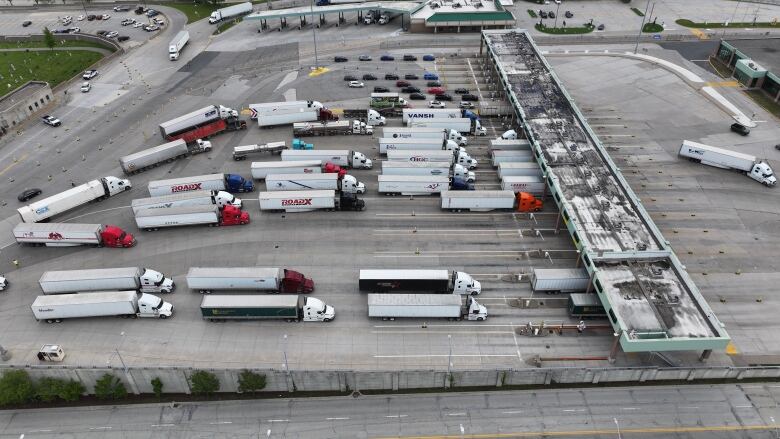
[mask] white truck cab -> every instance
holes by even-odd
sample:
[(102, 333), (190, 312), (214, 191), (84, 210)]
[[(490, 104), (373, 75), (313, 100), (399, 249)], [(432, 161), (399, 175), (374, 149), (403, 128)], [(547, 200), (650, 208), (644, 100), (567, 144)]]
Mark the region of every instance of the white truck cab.
[(517, 138), (517, 134), (515, 130), (509, 130), (504, 132), (500, 137), (500, 139), (507, 140), (516, 140)]
[(164, 274), (155, 270), (144, 268), (144, 272), (139, 278), (141, 286), (139, 290), (143, 293), (149, 292), (170, 293), (175, 289), (175, 284), (172, 279), (165, 277)]
[(341, 178), (341, 191), (349, 193), (364, 194), (365, 192), (365, 185), (363, 182), (359, 182), (354, 176), (348, 174)]
[(775, 186), (777, 182), (777, 179), (768, 163), (764, 161), (760, 161), (753, 166), (751, 170), (747, 174), (749, 177), (767, 186)]
[(231, 205), (238, 208), (242, 208), (242, 200), (229, 193), (225, 191), (217, 191), (214, 197), (216, 203), (220, 208), (226, 205)]
[(480, 120), (475, 120), (474, 123), (475, 124), (474, 129), (474, 134), (477, 136), (485, 136), (487, 135), (487, 131), (485, 127), (483, 127), (479, 121)]
[(154, 295), (143, 293), (139, 298), (137, 303), (138, 309), (137, 315), (140, 317), (145, 317), (164, 318), (171, 317), (173, 313), (173, 305)]
[(470, 183), (474, 183), (476, 180), (475, 172), (467, 170), (463, 165), (457, 163), (453, 165), (452, 173), (454, 177), (459, 177), (465, 180)]
[(478, 160), (474, 159), (467, 153), (461, 149), (458, 153), (456, 163), (461, 165), (469, 169), (476, 169), (478, 166)]
[[(382, 116), (375, 110), (369, 108), (367, 115), (368, 115), (367, 120), (367, 124), (371, 125), (382, 126), (386, 125), (386, 117)], [(399, 97), (399, 103), (402, 105), (406, 105), (406, 101)]]
[(4, 291), (7, 286), (8, 285), (7, 280), (3, 275), (0, 275), (0, 291)]
[(323, 321), (327, 322), (333, 320), (335, 317), (335, 309), (331, 306), (327, 305), (319, 299), (312, 297), (305, 297), (305, 302), (302, 308), (303, 321)]
[(453, 287), (453, 294), (478, 295), (481, 293), (481, 283), (471, 277), (468, 273), (456, 271), (454, 272)]
[(122, 179), (112, 176), (108, 176), (103, 179), (110, 196), (112, 196), (127, 190), (131, 190), (132, 185), (129, 179)]
[(372, 160), (368, 158), (365, 154), (361, 153), (362, 152), (353, 151), (352, 160), (352, 167), (357, 168), (368, 169), (372, 169), (373, 165)]
[(480, 304), (472, 298), (468, 298), (468, 313), (466, 319), (473, 321), (481, 321), (486, 320), (488, 315), (486, 307)]

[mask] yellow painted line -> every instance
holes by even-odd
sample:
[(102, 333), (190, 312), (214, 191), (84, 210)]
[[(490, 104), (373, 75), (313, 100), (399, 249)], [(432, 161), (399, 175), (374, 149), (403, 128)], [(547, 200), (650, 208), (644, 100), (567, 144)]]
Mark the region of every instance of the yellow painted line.
[(307, 75), (310, 77), (315, 77), (321, 75), (330, 71), (331, 70), (325, 67), (320, 67), (318, 68), (313, 70)]
[(28, 155), (27, 154), (23, 154), (18, 160), (5, 167), (4, 169), (0, 170), (0, 175), (2, 175), (9, 170), (25, 159)]
[(709, 40), (709, 36), (704, 32), (700, 30), (696, 29), (689, 29), (691, 33), (701, 40)]
[(737, 355), (740, 353), (739, 352), (733, 342), (729, 342), (726, 348), (726, 354), (729, 355)]
[[(454, 435), (410, 436), (377, 437), (373, 439), (486, 439), (509, 438), (538, 437), (564, 437), (571, 436), (575, 437), (599, 435), (616, 435), (616, 429), (602, 429), (598, 430), (545, 431), (484, 434)], [(776, 430), (778, 426), (770, 425), (737, 425), (733, 426), (722, 426), (670, 427), (630, 428), (621, 428), (620, 432), (624, 435), (629, 434), (650, 434), (671, 433), (675, 434), (684, 433), (719, 432), (756, 431), (767, 431)]]
[(739, 87), (741, 86), (739, 82), (737, 81), (720, 81), (716, 82), (706, 82), (706, 85), (712, 87)]

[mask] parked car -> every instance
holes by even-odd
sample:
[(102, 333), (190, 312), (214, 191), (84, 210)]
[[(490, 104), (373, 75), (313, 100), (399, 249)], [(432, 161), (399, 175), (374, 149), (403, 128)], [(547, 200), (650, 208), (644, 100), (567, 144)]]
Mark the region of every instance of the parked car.
[(566, 11), (565, 13), (565, 17), (568, 18), (573, 18), (574, 16), (574, 14), (570, 11)]
[(465, 109), (471, 109), (475, 108), (475, 105), (471, 102), (465, 101), (461, 101), (459, 105), (460, 108)]
[(151, 32), (156, 31), (160, 29), (157, 25), (147, 25), (149, 26), (144, 26), (144, 28), (143, 29), (148, 32)]
[(23, 202), (25, 202), (41, 194), (42, 190), (38, 188), (30, 188), (23, 190), (17, 197), (18, 201)]
[(435, 61), (435, 56), (430, 54), (428, 54), (423, 56), (423, 61)]
[(406, 61), (417, 61), (417, 57), (413, 55), (409, 54), (404, 54), (403, 56), (403, 60)]
[(106, 38), (116, 38), (118, 36), (118, 32), (114, 31), (112, 31), (106, 34)]
[(446, 93), (441, 93), (443, 94), (438, 94), (436, 97), (437, 100), (442, 101), (452, 101), (453, 99), (454, 98), (450, 95)]
[(388, 93), (389, 91), (388, 87), (376, 86), (373, 88), (373, 92), (376, 93)]
[(355, 81), (359, 79), (356, 76), (352, 75), (345, 75), (343, 79), (345, 81)]
[(359, 57), (359, 61), (371, 61), (372, 59), (373, 58), (369, 55), (360, 55)]
[(420, 78), (416, 75), (414, 74), (407, 74), (403, 77), (407, 80), (416, 80)]
[(394, 61), (395, 59), (393, 56), (389, 55), (382, 55), (380, 59), (382, 61)]
[(421, 91), (420, 89), (416, 87), (409, 86), (407, 87), (403, 87), (402, 90), (403, 93), (420, 93)]
[(424, 75), (423, 79), (428, 80), (438, 80), (439, 78), (437, 74), (433, 73), (426, 72)]
[(465, 94), (461, 96), (461, 99), (464, 101), (478, 101), (479, 99), (480, 98), (476, 95), (470, 94)]
[(334, 58), (334, 62), (347, 62), (348, 60), (349, 59), (343, 56), (335, 56)]
[(410, 100), (426, 100), (426, 96), (424, 94), (418, 93), (413, 93), (409, 95)]
[(394, 74), (385, 74), (384, 79), (387, 80), (397, 80), (399, 79), (398, 75)]
[(470, 91), (466, 88), (457, 88), (453, 91), (457, 94), (468, 94), (469, 92)]
[(430, 101), (428, 105), (429, 108), (446, 108), (446, 104), (443, 102), (436, 100), (432, 100), (434, 101)]
[(134, 13), (139, 15), (145, 13), (147, 10), (147, 8), (143, 6), (140, 5), (133, 11), (136, 12)]
[[(62, 17), (61, 18), (61, 22), (62, 20), (63, 24), (68, 24), (72, 21), (72, 17), (67, 15)], [(69, 23), (66, 23), (67, 22)]]
[(97, 17), (93, 14), (89, 14), (88, 16), (87, 14), (87, 20), (90, 21), (94, 21), (96, 18)]
[(61, 121), (55, 117), (48, 115), (43, 115), (42, 118), (43, 123), (53, 127), (57, 127), (61, 125)]
[(88, 80), (93, 78), (99, 74), (98, 70), (87, 70), (83, 73), (82, 77), (83, 79)]
[(119, 23), (123, 26), (125, 26), (130, 25), (135, 23), (135, 20), (130, 18), (126, 18)]
[(131, 7), (127, 6), (114, 6), (113, 10), (116, 12), (122, 12), (129, 11)]
[(101, 17), (102, 20), (106, 20), (110, 19), (111, 16), (108, 14), (103, 14)]
[(141, 22), (136, 22), (131, 26), (134, 28), (139, 28), (144, 26), (145, 25)]
[(362, 88), (364, 87), (364, 83), (363, 82), (355, 81), (350, 81), (348, 85), (349, 88)]
[(130, 38), (131, 37), (127, 36), (122, 35), (124, 36), (119, 36), (117, 39), (117, 41), (122, 42), (129, 40)]
[(71, 27), (67, 29), (67, 33), (78, 33), (80, 32), (80, 28), (78, 27)]
[(96, 34), (100, 36), (104, 36), (110, 31), (104, 30), (99, 30), (95, 32), (97, 33)]
[(378, 79), (375, 75), (371, 74), (364, 74), (362, 77), (363, 80), (376, 80)]
[(445, 92), (445, 90), (443, 88), (439, 87), (432, 87), (428, 89), (428, 93), (430, 94), (437, 95), (444, 94)]
[(539, 15), (541, 18), (546, 19), (548, 18), (548, 14), (547, 11), (540, 10)]
[(148, 17), (153, 17), (159, 15), (159, 12), (153, 9), (150, 9), (146, 11), (147, 18)]
[(165, 25), (165, 21), (163, 19), (159, 18), (154, 18), (152, 21), (159, 26), (163, 26)]
[(83, 15), (79, 15), (76, 19), (78, 21), (83, 21), (86, 17), (86, 16), (82, 14)]
[(51, 32), (54, 34), (64, 34), (69, 33), (69, 30), (64, 28), (59, 28), (61, 29), (55, 29)]
[(555, 13), (551, 11), (549, 13), (548, 11), (548, 16), (550, 19), (554, 19), (555, 17)]
[(80, 88), (80, 91), (83, 93), (89, 92), (91, 89), (91, 84), (88, 82), (83, 82)]
[(29, 21), (24, 21), (22, 24), (23, 27), (27, 27), (31, 25), (32, 23), (32, 22), (28, 20)]
[(735, 132), (741, 135), (746, 136), (750, 133), (750, 129), (746, 126), (739, 123), (733, 123), (730, 127), (731, 131)]
[(600, 24), (597, 28), (597, 30), (601, 31), (605, 30), (605, 26), (604, 24)]
[(428, 81), (426, 85), (429, 87), (439, 87), (442, 85), (440, 81)]
[(404, 80), (399, 80), (394, 84), (398, 87), (406, 87), (410, 86), (410, 83), (408, 81)]

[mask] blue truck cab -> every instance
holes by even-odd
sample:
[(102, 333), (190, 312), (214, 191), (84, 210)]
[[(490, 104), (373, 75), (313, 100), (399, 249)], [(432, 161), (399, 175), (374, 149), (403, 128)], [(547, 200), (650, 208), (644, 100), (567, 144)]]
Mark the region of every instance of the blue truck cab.
[(475, 121), (479, 121), (480, 119), (478, 115), (470, 110), (464, 109), (462, 112), (462, 116), (465, 118), (469, 118), (472, 122)]
[(453, 177), (451, 184), (451, 190), (470, 190), (468, 191), (475, 190), (474, 185), (459, 177)]
[(438, 75), (434, 73), (430, 73), (426, 72), (424, 75), (424, 80), (437, 80), (439, 79)]
[(292, 149), (297, 150), (313, 150), (314, 146), (314, 145), (297, 138), (294, 138), (292, 142)]
[(229, 192), (233, 193), (248, 192), (252, 192), (254, 189), (254, 184), (252, 180), (245, 180), (242, 176), (235, 174), (225, 174), (224, 180), (226, 189)]

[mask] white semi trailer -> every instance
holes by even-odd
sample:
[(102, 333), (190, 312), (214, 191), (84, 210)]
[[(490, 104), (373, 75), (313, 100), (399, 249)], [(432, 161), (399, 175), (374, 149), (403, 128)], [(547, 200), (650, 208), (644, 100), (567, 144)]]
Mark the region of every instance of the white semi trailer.
[(539, 165), (534, 161), (529, 162), (504, 162), (499, 164), (498, 169), (498, 174), (499, 178), (514, 176), (532, 176), (541, 177), (543, 174)]
[(447, 161), (459, 164), (469, 169), (476, 169), (478, 166), (478, 161), (465, 152), (463, 148), (459, 148), (459, 151), (413, 150), (389, 150), (387, 153), (387, 161), (407, 161), (414, 162), (437, 161)]
[(284, 150), (281, 155), (282, 161), (320, 160), (324, 163), (331, 163), (342, 167), (360, 169), (371, 169), (373, 165), (372, 160), (366, 157), (363, 153), (350, 150)]
[(135, 290), (144, 293), (172, 293), (175, 288), (175, 283), (161, 272), (146, 268), (134, 267), (47, 271), (40, 277), (39, 284), (43, 294), (63, 294), (92, 291), (104, 291)]
[(530, 150), (495, 150), (491, 151), (491, 157), (492, 165), (495, 167), (502, 163), (513, 162), (527, 162), (533, 160), (533, 154)]
[(93, 180), (28, 205), (17, 209), (22, 222), (39, 222), (81, 206), (93, 201), (99, 201), (131, 189), (131, 181), (111, 176), (107, 176), (99, 179)]
[(525, 192), (534, 195), (542, 195), (545, 193), (546, 183), (543, 178), (534, 176), (508, 176), (502, 178), (501, 186), (503, 190), (510, 190), (514, 192)]
[(323, 164), (322, 160), (297, 160), (295, 161), (281, 161), (251, 162), (251, 174), (254, 179), (261, 180), (265, 180), (269, 174), (315, 174), (322, 173), (322, 168)]
[(264, 211), (304, 212), (324, 209), (325, 210), (339, 210), (343, 211), (347, 210), (362, 211), (365, 207), (365, 202), (357, 197), (355, 194), (345, 193), (339, 193), (333, 190), (308, 190), (304, 191), (274, 191), (260, 192), (259, 197), (260, 209)]
[(146, 209), (167, 209), (176, 207), (180, 207), (202, 205), (211, 206), (215, 205), (221, 208), (227, 205), (231, 205), (240, 209), (242, 206), (242, 200), (225, 191), (213, 191), (203, 190), (178, 193), (170, 195), (138, 199), (134, 199), (131, 204), (132, 209), (134, 214)]
[(480, 304), (473, 297), (467, 297), (464, 301), (460, 296), (452, 295), (426, 294), (368, 294), (368, 316), (385, 320), (393, 320), (397, 318), (446, 318), (450, 320), (459, 320), (463, 319), (475, 321), (485, 321), (488, 315), (486, 307)]
[(428, 161), (419, 162), (403, 161), (382, 161), (382, 175), (425, 175), (457, 177), (471, 183), (475, 182), (476, 176), (473, 171), (469, 171), (460, 164), (453, 164), (447, 161), (438, 162)]
[(197, 139), (190, 145), (182, 139), (178, 139), (167, 143), (124, 156), (119, 159), (120, 164), (125, 174), (131, 175), (159, 165), (162, 163), (170, 162), (183, 157), (209, 151), (213, 148), (211, 142)]
[(304, 173), (300, 174), (268, 174), (265, 181), (267, 191), (314, 190), (333, 190), (348, 193), (361, 194), (365, 193), (365, 184), (359, 181), (353, 176), (348, 174), (341, 177), (336, 173), (313, 173), (307, 174)]
[(776, 185), (777, 179), (768, 163), (762, 160), (758, 159), (754, 156), (725, 149), (685, 140), (683, 142), (679, 151), (679, 155), (687, 158), (693, 161), (697, 161), (703, 164), (724, 169), (734, 170), (744, 174), (768, 187)]
[(439, 138), (411, 137), (413, 138), (380, 138), (378, 142), (380, 154), (386, 154), (390, 151), (395, 150), (428, 150), (432, 151), (441, 150), (451, 150), (460, 151), (461, 148), (456, 141), (444, 139), (443, 137)]
[(590, 277), (586, 269), (582, 268), (576, 268), (572, 269), (534, 269), (531, 278), (531, 285), (534, 292), (559, 293), (581, 293), (586, 291), (590, 282)]
[(36, 320), (51, 323), (73, 318), (102, 317), (112, 316), (166, 318), (171, 317), (173, 313), (173, 305), (156, 296), (144, 293), (139, 295), (134, 291), (110, 291), (73, 294), (38, 296), (31, 306), (32, 311)]
[(384, 127), (382, 133), (382, 137), (390, 139), (417, 138), (422, 138), (445, 139), (456, 141), (459, 146), (466, 146), (468, 142), (466, 137), (459, 132), (455, 130), (447, 128), (409, 127)]

